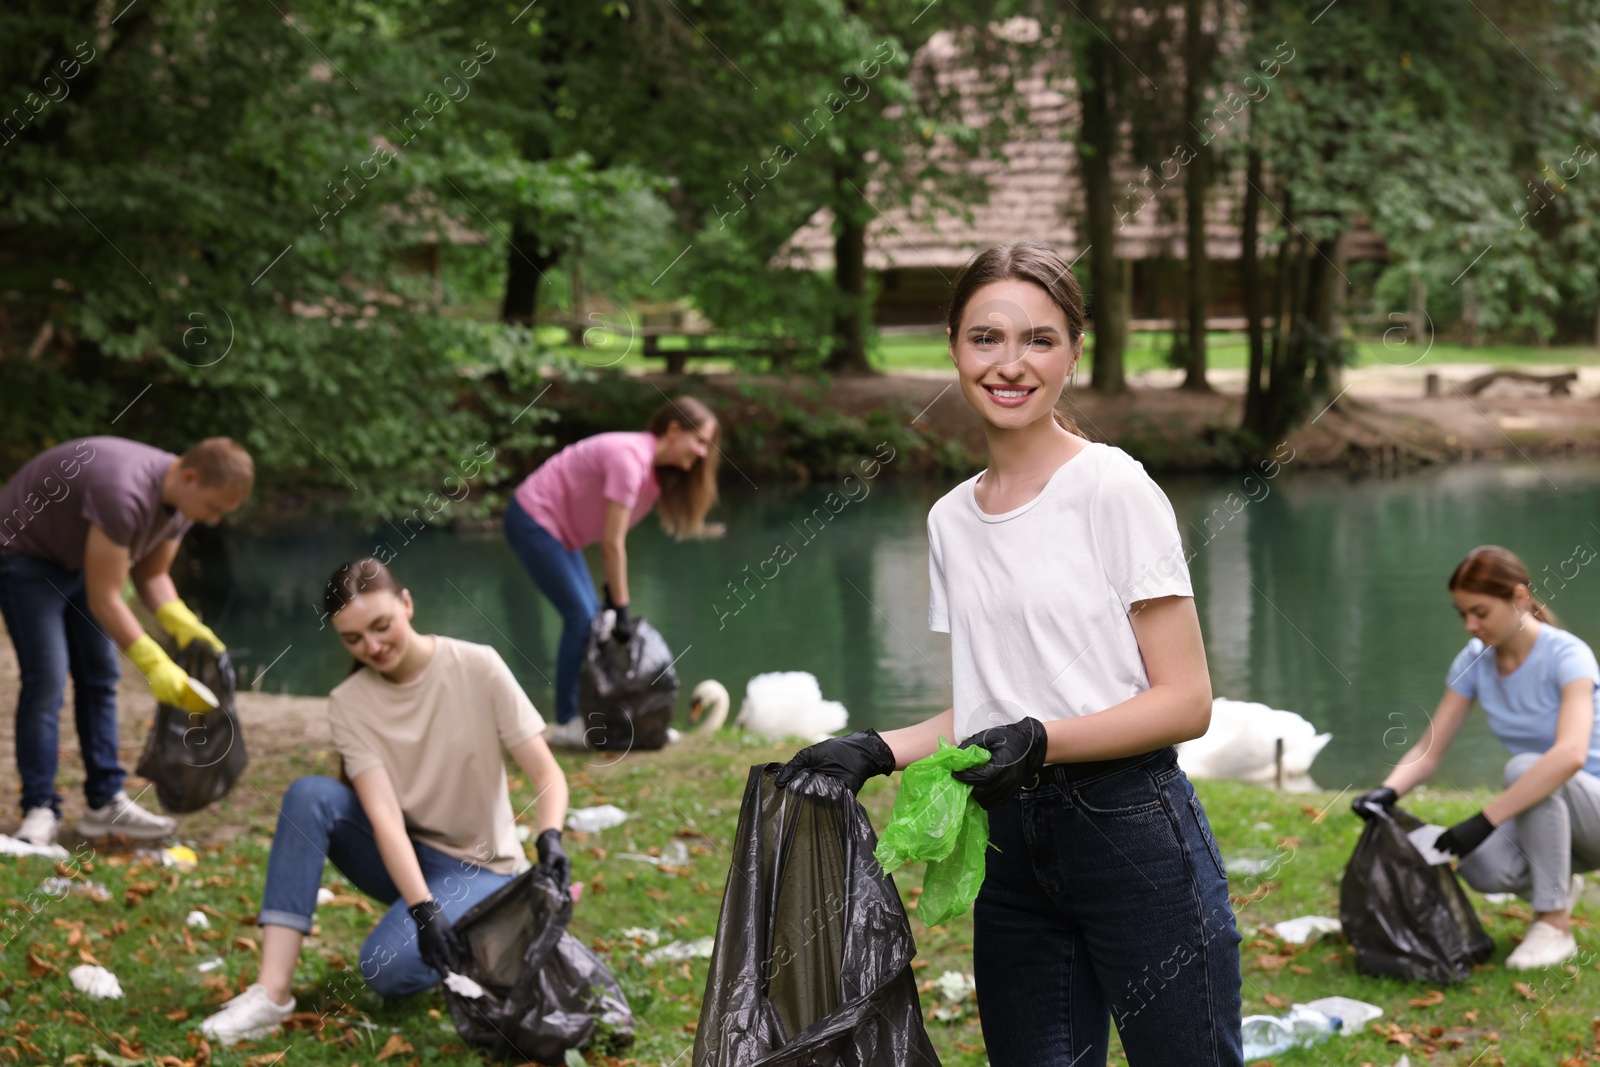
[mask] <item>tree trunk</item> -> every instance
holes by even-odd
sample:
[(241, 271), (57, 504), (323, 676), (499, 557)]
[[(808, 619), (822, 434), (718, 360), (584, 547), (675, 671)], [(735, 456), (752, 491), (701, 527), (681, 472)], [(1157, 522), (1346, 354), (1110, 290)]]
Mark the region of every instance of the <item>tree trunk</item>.
[(502, 310), (502, 321), (532, 326), (535, 318), (538, 286), (544, 272), (554, 266), (559, 259), (559, 253), (544, 254), (540, 252), (536, 234), (519, 223), (513, 229), (510, 248), (507, 254), (507, 273)]
[(825, 370), (838, 374), (869, 375), (872, 371), (866, 356), (866, 335), (865, 322), (867, 314), (865, 250), (866, 246), (866, 221), (859, 210), (861, 197), (850, 184), (860, 187), (859, 174), (841, 165), (835, 169), (835, 213), (838, 227), (835, 240), (835, 298), (837, 302), (833, 327), (833, 346), (825, 363)]
[[(1094, 331), (1090, 388), (1103, 393), (1121, 393), (1127, 390), (1124, 354), (1127, 334), (1128, 288), (1125, 265), (1116, 257), (1116, 226), (1111, 165), (1116, 146), (1116, 123), (1113, 116), (1110, 81), (1115, 57), (1111, 43), (1091, 26), (1085, 30), (1079, 86), (1082, 115), (1079, 159), (1084, 190), (1085, 215), (1083, 232), (1088, 241), (1088, 252), (1092, 284), (1091, 309)], [(1107, 2), (1092, 5), (1093, 21), (1097, 26), (1113, 13)]]
[[(1208, 145), (1200, 144), (1185, 173), (1186, 253), (1186, 287), (1188, 328), (1183, 389), (1209, 391), (1206, 375), (1207, 262), (1205, 228), (1205, 202), (1211, 151)], [(1201, 108), (1201, 85), (1206, 65), (1206, 52), (1201, 25), (1204, 0), (1185, 0), (1185, 71), (1184, 110), (1192, 123), (1199, 115)]]
[(1253, 149), (1248, 153), (1241, 236), (1241, 269), (1249, 351), (1243, 424), (1246, 429), (1260, 426), (1262, 398), (1261, 381), (1265, 359), (1265, 338), (1261, 321), (1263, 313), (1259, 242), (1260, 185), (1262, 180), (1263, 161), (1259, 151)]

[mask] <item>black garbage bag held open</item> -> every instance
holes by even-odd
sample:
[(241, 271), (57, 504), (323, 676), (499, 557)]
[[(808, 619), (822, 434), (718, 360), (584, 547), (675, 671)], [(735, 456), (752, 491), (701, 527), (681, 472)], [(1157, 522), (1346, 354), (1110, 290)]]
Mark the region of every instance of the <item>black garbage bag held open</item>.
[(151, 781), (162, 807), (169, 812), (184, 814), (198, 811), (227, 794), (247, 767), (248, 757), (235, 704), (235, 674), (226, 652), (217, 653), (204, 641), (194, 640), (174, 657), (179, 667), (211, 690), (219, 701), (219, 708), (196, 714), (171, 705), (158, 703), (152, 728), (134, 773)]
[(445, 997), (458, 1034), (494, 1059), (533, 1060), (559, 1066), (567, 1050), (584, 1048), (602, 1032), (613, 1050), (630, 1045), (634, 1039), (632, 1012), (617, 981), (597, 955), (566, 931), (573, 900), (544, 868), (534, 866), (476, 904), (453, 924), (449, 934), (461, 959), (468, 961), (468, 977), (485, 991), (483, 997), (468, 997), (445, 983)]
[(661, 749), (666, 743), (679, 686), (672, 655), (663, 636), (642, 617), (633, 617), (633, 637), (624, 644), (609, 637), (609, 613), (601, 610), (593, 620), (579, 679), (579, 714), (586, 727), (586, 742), (595, 749), (620, 751)]
[(781, 791), (772, 784), (780, 763), (750, 769), (693, 1052), (693, 1067), (938, 1067), (938, 1059), (925, 1030), (911, 964), (915, 949), (908, 920), (893, 880), (872, 857), (877, 841), (865, 812), (842, 781), (804, 771)]
[(1471, 966), (1491, 956), (1494, 942), (1483, 930), (1450, 864), (1429, 865), (1406, 836), (1425, 823), (1398, 807), (1374, 810), (1364, 829), (1342, 878), (1340, 912), (1343, 934), (1356, 950), (1355, 966), (1359, 973), (1441, 983), (1460, 982), (1469, 977)]

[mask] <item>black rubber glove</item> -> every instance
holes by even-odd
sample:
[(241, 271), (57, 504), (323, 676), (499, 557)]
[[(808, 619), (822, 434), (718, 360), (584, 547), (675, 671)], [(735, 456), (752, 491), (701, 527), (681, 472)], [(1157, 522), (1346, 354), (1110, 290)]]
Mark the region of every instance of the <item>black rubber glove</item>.
[(869, 729), (842, 737), (830, 738), (801, 750), (779, 770), (774, 783), (778, 788), (785, 788), (801, 770), (809, 770), (845, 781), (852, 793), (858, 793), (867, 778), (876, 775), (888, 775), (895, 770), (895, 757), (888, 745), (875, 730)]
[(987, 810), (1009, 799), (1036, 779), (1045, 762), (1047, 739), (1044, 724), (1038, 719), (1027, 717), (1017, 722), (989, 728), (968, 737), (960, 747), (982, 746), (992, 754), (986, 763), (953, 774), (954, 779), (973, 785), (973, 798)]
[(561, 844), (562, 831), (554, 827), (541, 832), (536, 841), (536, 846), (539, 865), (549, 869), (563, 892), (568, 891), (570, 885), (571, 869), (570, 861)]
[(452, 926), (437, 902), (431, 898), (409, 907), (409, 912), (418, 927), (418, 947), (425, 963), (440, 972), (441, 976), (450, 971), (460, 973), (462, 968), (457, 965), (454, 952), (446, 935)]
[(1493, 832), (1495, 827), (1480, 810), (1479, 813), (1450, 827), (1436, 839), (1435, 848), (1442, 852), (1448, 852), (1459, 858), (1464, 858), (1482, 844)]
[(1395, 790), (1387, 786), (1381, 786), (1357, 796), (1352, 802), (1352, 811), (1365, 820), (1371, 820), (1379, 809), (1386, 811), (1392, 808), (1398, 801), (1398, 795)]
[(613, 638), (620, 643), (627, 644), (631, 639), (633, 632), (632, 622), (627, 604), (615, 604), (608, 583), (603, 586), (604, 591), (605, 607), (614, 611), (615, 619), (612, 631)]

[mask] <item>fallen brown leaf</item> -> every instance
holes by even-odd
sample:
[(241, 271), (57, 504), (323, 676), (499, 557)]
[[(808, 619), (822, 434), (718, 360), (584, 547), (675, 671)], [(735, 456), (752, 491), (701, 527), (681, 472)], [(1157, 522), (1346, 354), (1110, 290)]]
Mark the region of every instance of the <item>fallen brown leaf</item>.
[(406, 1042), (400, 1034), (392, 1034), (376, 1057), (377, 1061), (381, 1061), (395, 1055), (413, 1052), (413, 1046)]
[(1537, 1001), (1539, 998), (1531, 986), (1524, 982), (1518, 982), (1512, 983), (1512, 987), (1518, 994), (1531, 1001)]
[(1442, 991), (1430, 989), (1425, 991), (1423, 995), (1409, 1000), (1409, 1006), (1416, 1008), (1422, 1008), (1435, 1006), (1444, 1002), (1445, 996)]
[(1263, 999), (1269, 1006), (1280, 1010), (1286, 1006), (1286, 1002), (1281, 998), (1269, 992), (1263, 993)]

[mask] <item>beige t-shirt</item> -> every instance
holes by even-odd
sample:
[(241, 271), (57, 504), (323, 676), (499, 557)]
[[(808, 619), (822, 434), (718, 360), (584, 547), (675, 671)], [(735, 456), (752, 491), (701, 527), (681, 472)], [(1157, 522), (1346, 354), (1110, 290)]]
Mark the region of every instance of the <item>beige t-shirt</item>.
[(515, 831), (501, 747), (513, 748), (543, 731), (545, 724), (497, 651), (491, 647), (436, 635), (433, 657), (419, 676), (404, 684), (391, 683), (370, 667), (358, 670), (332, 691), (329, 706), (330, 729), (350, 780), (375, 767), (387, 769), (410, 836), (447, 854), (508, 875), (529, 865)]

